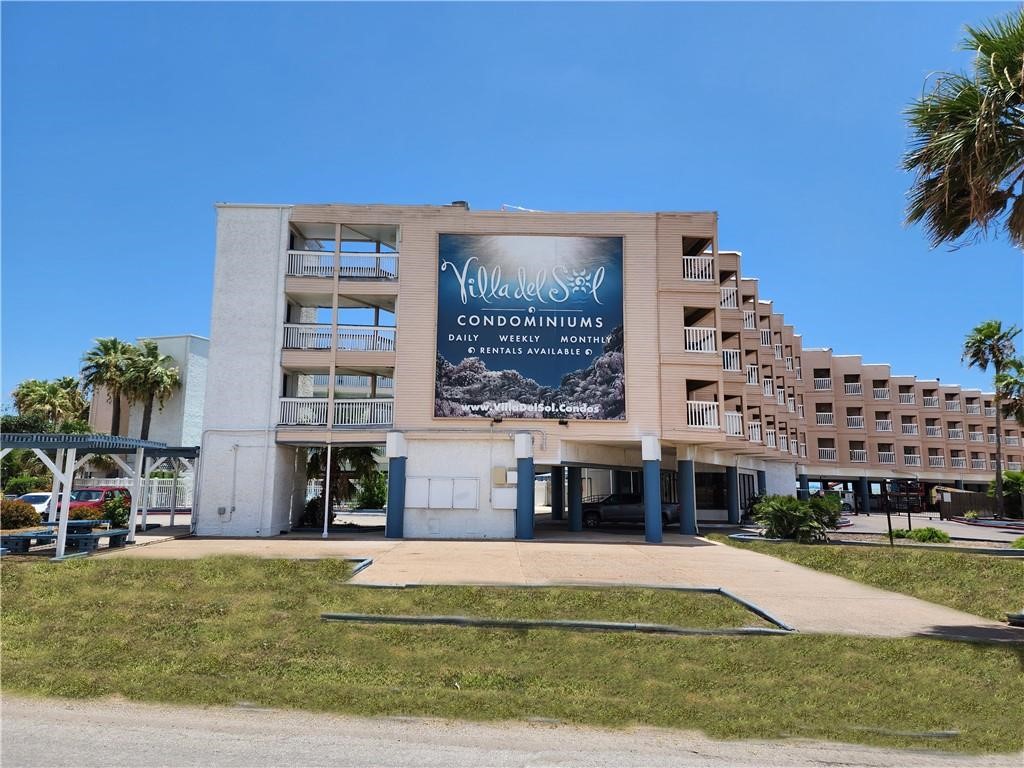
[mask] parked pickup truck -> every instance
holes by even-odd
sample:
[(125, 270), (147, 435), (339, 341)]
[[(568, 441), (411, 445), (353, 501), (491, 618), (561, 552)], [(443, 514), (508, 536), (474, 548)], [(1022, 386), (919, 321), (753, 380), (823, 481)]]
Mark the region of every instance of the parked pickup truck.
[[(591, 497), (584, 500), (582, 507), (584, 528), (596, 528), (605, 523), (618, 523), (623, 522), (644, 523), (644, 503), (640, 494), (610, 494), (605, 496)], [(661, 502), (663, 524), (679, 522), (679, 506), (675, 503)]]

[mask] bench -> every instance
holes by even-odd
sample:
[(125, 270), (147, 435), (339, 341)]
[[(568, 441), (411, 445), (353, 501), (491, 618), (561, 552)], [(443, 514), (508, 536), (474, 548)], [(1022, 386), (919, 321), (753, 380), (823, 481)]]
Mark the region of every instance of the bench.
[[(124, 547), (129, 533), (128, 529), (114, 529), (95, 532), (86, 532), (66, 533), (66, 544), (70, 547), (84, 553), (96, 551), (100, 538), (109, 538), (109, 548), (116, 548)], [(3, 535), (0, 544), (14, 553), (24, 554), (28, 552), (31, 546), (39, 546), (57, 541), (58, 536), (56, 532), (44, 531), (29, 531), (19, 533)]]

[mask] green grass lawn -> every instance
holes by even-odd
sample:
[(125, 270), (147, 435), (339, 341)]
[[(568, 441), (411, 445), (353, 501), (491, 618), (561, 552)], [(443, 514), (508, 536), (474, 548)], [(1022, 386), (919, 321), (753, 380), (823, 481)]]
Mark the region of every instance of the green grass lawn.
[(738, 542), (719, 534), (711, 534), (710, 539), (776, 557), (817, 570), (841, 576), (884, 589), (901, 593), (991, 619), (1005, 621), (1006, 613), (1024, 609), (1024, 560), (934, 550), (860, 546), (781, 544), (761, 542)]
[[(605, 726), (637, 724), (701, 730), (718, 738), (814, 738), (967, 751), (1007, 751), (1021, 749), (1023, 688), (1021, 649), (922, 639), (888, 640), (822, 636), (744, 637), (665, 637), (628, 634), (490, 630), (325, 623), (318, 618), (323, 610), (361, 610), (383, 599), (402, 612), (454, 612), (470, 615), (481, 609), (545, 616), (554, 605), (546, 595), (530, 606), (531, 590), (498, 590), (483, 597), (477, 588), (379, 591), (344, 586), (349, 567), (343, 562), (213, 558), (194, 561), (162, 561), (109, 558), (63, 563), (4, 563), (0, 572), (3, 686), (7, 693), (76, 697), (115, 695), (156, 702), (231, 705), (244, 700), (257, 705), (367, 715), (423, 715), (481, 720), (538, 717)], [(566, 590), (565, 597), (584, 602), (571, 610), (602, 610), (613, 619), (630, 601), (602, 603), (592, 590)], [(917, 738), (896, 732), (960, 731), (952, 739)], [(665, 615), (652, 596), (649, 618)]]

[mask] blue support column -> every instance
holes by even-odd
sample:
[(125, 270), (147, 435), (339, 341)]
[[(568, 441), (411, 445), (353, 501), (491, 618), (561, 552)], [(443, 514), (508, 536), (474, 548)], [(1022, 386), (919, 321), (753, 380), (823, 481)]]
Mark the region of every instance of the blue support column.
[(559, 521), (563, 519), (564, 515), (565, 500), (564, 495), (564, 468), (560, 466), (553, 466), (551, 469), (551, 519), (554, 521)]
[(802, 500), (807, 500), (810, 498), (809, 485), (809, 480), (808, 475), (803, 473), (798, 475), (799, 488), (797, 493), (797, 497)]
[(568, 480), (568, 530), (571, 532), (578, 532), (582, 530), (582, 471), (580, 467), (569, 467), (567, 472)]
[(660, 472), (660, 460), (645, 460), (643, 464), (644, 492), (645, 527), (645, 542), (650, 543), (661, 543), (663, 532)]
[(385, 538), (404, 538), (404, 512), (406, 481), (406, 456), (396, 456), (389, 459), (388, 491), (387, 497)]
[(860, 509), (858, 511), (870, 516), (870, 496), (868, 479), (865, 475), (858, 479), (857, 488), (857, 495)]
[(677, 462), (678, 478), (678, 490), (680, 510), (680, 533), (684, 535), (699, 535), (696, 514), (694, 461), (686, 459)]
[(738, 525), (740, 521), (738, 474), (737, 466), (726, 466), (726, 496), (728, 516), (728, 522), (733, 525)]
[(767, 495), (767, 487), (766, 470), (757, 470), (756, 474), (757, 482), (757, 491), (758, 495)]
[(534, 461), (532, 457), (517, 459), (517, 501), (515, 525), (515, 539), (529, 540), (534, 538), (535, 495), (534, 474)]

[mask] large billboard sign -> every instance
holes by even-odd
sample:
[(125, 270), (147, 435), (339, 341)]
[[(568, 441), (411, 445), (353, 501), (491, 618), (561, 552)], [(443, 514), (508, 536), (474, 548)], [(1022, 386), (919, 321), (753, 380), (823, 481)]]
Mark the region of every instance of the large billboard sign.
[(623, 340), (623, 248), (622, 237), (439, 234), (435, 417), (478, 417), (625, 420), (625, 390)]

